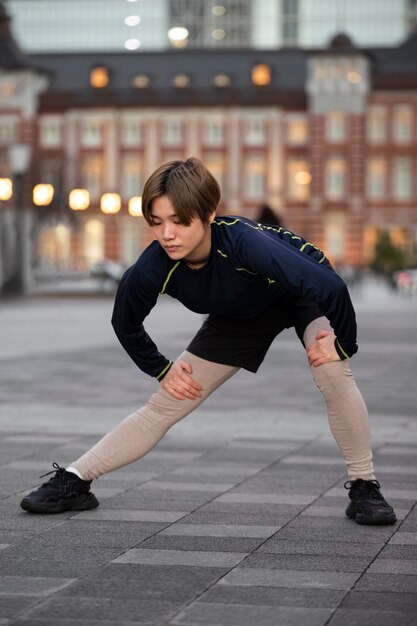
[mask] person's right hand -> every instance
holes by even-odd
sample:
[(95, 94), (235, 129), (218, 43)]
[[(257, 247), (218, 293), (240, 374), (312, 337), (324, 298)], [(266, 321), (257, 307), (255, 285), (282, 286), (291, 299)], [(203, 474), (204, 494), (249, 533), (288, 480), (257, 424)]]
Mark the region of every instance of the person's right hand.
[(177, 360), (172, 366), (166, 375), (162, 380), (160, 384), (165, 391), (178, 400), (183, 400), (187, 398), (192, 400), (203, 397), (201, 396), (202, 386), (191, 377), (192, 371), (192, 366), (184, 360)]

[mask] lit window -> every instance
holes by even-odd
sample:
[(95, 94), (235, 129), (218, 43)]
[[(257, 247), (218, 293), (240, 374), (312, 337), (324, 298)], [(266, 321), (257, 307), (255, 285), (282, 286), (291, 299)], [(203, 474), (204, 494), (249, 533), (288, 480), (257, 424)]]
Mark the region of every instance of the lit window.
[(141, 44), (140, 40), (136, 38), (131, 38), (127, 40), (126, 40), (124, 44), (125, 49), (126, 49), (130, 51), (134, 51), (140, 48)]
[(326, 139), (331, 143), (339, 143), (345, 141), (346, 137), (346, 118), (344, 113), (339, 111), (332, 111), (326, 115), (326, 124), (325, 128), (326, 132)]
[(265, 187), (265, 160), (263, 155), (251, 154), (246, 158), (244, 175), (245, 183), (245, 195), (250, 200), (260, 201), (264, 199), (266, 190)]
[(93, 265), (104, 258), (104, 249), (105, 231), (104, 224), (97, 219), (88, 219), (85, 223), (84, 230), (83, 253), (89, 267)]
[(81, 143), (83, 147), (97, 147), (101, 146), (102, 140), (102, 125), (100, 120), (96, 118), (91, 117), (86, 117), (82, 120), (81, 129)]
[(347, 172), (346, 160), (342, 157), (334, 156), (328, 159), (326, 164), (325, 181), (326, 196), (330, 200), (340, 200), (346, 196), (347, 188), (346, 190), (347, 182), (346, 180)]
[(224, 154), (220, 152), (207, 152), (204, 156), (204, 162), (209, 171), (211, 172), (219, 184), (220, 188), (223, 189), (223, 187), (225, 176), (225, 168), (226, 166)]
[(412, 199), (412, 160), (408, 157), (399, 157), (394, 159), (393, 166), (393, 197), (398, 200), (404, 201)]
[(122, 197), (126, 200), (134, 196), (140, 195), (142, 178), (141, 173), (141, 161), (139, 157), (134, 154), (130, 155), (124, 155), (122, 162), (122, 170), (121, 193)]
[(213, 84), (217, 87), (226, 87), (230, 85), (231, 83), (231, 79), (230, 75), (223, 73), (222, 73), (215, 75), (213, 78)]
[(165, 118), (163, 125), (163, 144), (169, 146), (173, 146), (182, 144), (183, 140), (183, 124), (181, 118)]
[(305, 159), (295, 158), (290, 158), (287, 163), (287, 196), (290, 200), (301, 201), (301, 202), (306, 201), (309, 197), (310, 189), (309, 184), (311, 181), (311, 176), (309, 172), (309, 167), (308, 163)]
[(369, 159), (367, 166), (367, 196), (371, 199), (381, 199), (385, 197), (386, 193), (387, 165), (385, 158), (376, 157)]
[(266, 129), (265, 118), (260, 116), (249, 116), (245, 118), (244, 135), (244, 140), (247, 145), (256, 146), (260, 145), (264, 145), (266, 141)]
[(386, 109), (382, 106), (376, 105), (370, 107), (367, 116), (367, 138), (370, 143), (375, 144), (385, 143), (386, 137)]
[(185, 88), (189, 86), (191, 81), (189, 76), (185, 74), (177, 74), (179, 75), (174, 76), (172, 80), (172, 83), (174, 87), (181, 88)]
[(256, 64), (252, 69), (252, 81), (254, 85), (261, 86), (265, 86), (270, 84), (271, 80), (271, 69), (269, 65), (265, 64)]
[(413, 109), (409, 106), (404, 105), (395, 107), (393, 117), (393, 134), (394, 140), (398, 143), (410, 143), (413, 135)]
[(42, 116), (40, 120), (40, 146), (43, 148), (54, 148), (62, 146), (62, 118), (58, 116)]
[(121, 135), (121, 142), (123, 146), (130, 147), (140, 146), (143, 141), (142, 124), (140, 120), (136, 118), (126, 118), (122, 120)]
[(98, 89), (106, 87), (109, 83), (109, 72), (107, 68), (103, 66), (99, 66), (92, 69), (90, 73), (90, 82), (91, 86)]
[(206, 120), (204, 127), (204, 133), (203, 138), (205, 145), (212, 146), (218, 146), (223, 144), (224, 140), (224, 126), (222, 118), (210, 118)]
[(224, 29), (220, 28), (219, 29), (215, 29), (213, 30), (211, 35), (213, 39), (217, 40), (221, 40), (225, 38), (226, 36), (226, 32)]
[(93, 202), (98, 200), (102, 191), (102, 185), (104, 170), (103, 158), (99, 155), (89, 155), (84, 157), (81, 166), (81, 182), (80, 186), (88, 190), (90, 194), (91, 199)]
[(150, 86), (151, 80), (149, 76), (144, 74), (139, 74), (134, 77), (132, 81), (132, 85), (133, 87), (141, 89), (146, 88)]
[(287, 121), (286, 130), (287, 130), (286, 135), (287, 143), (291, 145), (303, 145), (307, 142), (308, 138), (308, 125), (306, 120), (304, 117), (296, 116), (290, 116)]
[(345, 252), (346, 238), (346, 215), (341, 212), (331, 211), (326, 214), (324, 228), (324, 246), (327, 252), (334, 262), (342, 260)]

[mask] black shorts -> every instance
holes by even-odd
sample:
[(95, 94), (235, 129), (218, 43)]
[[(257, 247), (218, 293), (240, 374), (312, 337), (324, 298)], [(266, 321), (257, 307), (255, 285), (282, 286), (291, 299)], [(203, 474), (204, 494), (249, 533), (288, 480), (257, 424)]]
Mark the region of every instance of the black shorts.
[(213, 315), (209, 316), (190, 343), (187, 348), (189, 352), (203, 359), (221, 364), (240, 367), (252, 372), (256, 372), (261, 364), (274, 338), (285, 329), (294, 327), (302, 344), (305, 328), (314, 320), (324, 315), (314, 302), (303, 299), (299, 299), (284, 311), (278, 304), (273, 305), (260, 315), (250, 319), (234, 319)]

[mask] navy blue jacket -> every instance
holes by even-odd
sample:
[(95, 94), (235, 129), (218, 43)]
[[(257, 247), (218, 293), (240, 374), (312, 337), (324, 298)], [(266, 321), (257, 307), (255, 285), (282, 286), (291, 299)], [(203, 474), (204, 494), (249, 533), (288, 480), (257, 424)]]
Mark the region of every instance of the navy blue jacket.
[(212, 240), (211, 250), (207, 265), (197, 270), (191, 270), (184, 262), (171, 260), (157, 240), (148, 246), (133, 266), (126, 271), (118, 288), (112, 319), (112, 325), (123, 347), (142, 371), (161, 380), (172, 364), (158, 349), (144, 329), (143, 321), (155, 305), (160, 294), (168, 294), (196, 313), (221, 315), (230, 318), (250, 318), (261, 314), (273, 303), (282, 303), (283, 309), (294, 301), (294, 295), (313, 300), (329, 320), (336, 335), (335, 347), (342, 361), (357, 352), (355, 314), (346, 285), (330, 267), (324, 253), (312, 244), (288, 230), (280, 227), (264, 226), (242, 217), (217, 217), (211, 226)]

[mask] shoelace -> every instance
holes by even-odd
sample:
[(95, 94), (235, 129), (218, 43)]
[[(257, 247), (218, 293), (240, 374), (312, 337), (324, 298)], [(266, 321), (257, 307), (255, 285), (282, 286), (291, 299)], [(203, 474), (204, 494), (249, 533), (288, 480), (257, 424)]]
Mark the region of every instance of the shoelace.
[(51, 465), (55, 468), (53, 470), (44, 474), (39, 476), (41, 478), (61, 470), (65, 472), (65, 468), (60, 467), (58, 463), (55, 462)]
[(55, 473), (55, 476), (50, 479), (47, 483), (42, 483), (41, 488), (49, 485), (50, 483), (55, 480), (59, 480), (63, 475), (65, 471), (65, 468), (60, 467), (58, 463), (55, 462), (51, 465), (55, 468), (53, 470), (42, 475), (39, 478), (44, 477), (49, 475)]
[(347, 481), (343, 484), (345, 489), (351, 489), (366, 493), (373, 496), (377, 499), (381, 500), (384, 498), (380, 492), (380, 483), (376, 480), (370, 480), (366, 481), (361, 479), (351, 481)]

